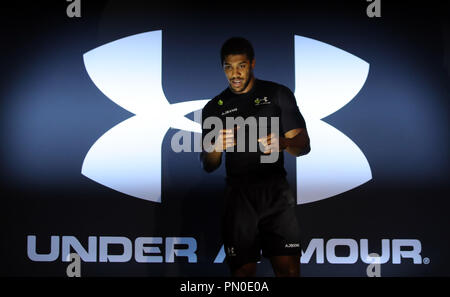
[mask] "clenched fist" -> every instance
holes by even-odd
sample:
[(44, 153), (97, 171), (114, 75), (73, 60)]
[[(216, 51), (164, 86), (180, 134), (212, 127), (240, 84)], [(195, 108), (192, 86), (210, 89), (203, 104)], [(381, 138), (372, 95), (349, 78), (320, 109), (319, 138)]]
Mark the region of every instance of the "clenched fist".
[(286, 148), (287, 147), (287, 143), (285, 138), (284, 137), (280, 137), (276, 134), (274, 133), (270, 133), (270, 134), (264, 137), (258, 138), (258, 142), (263, 145), (263, 153), (265, 154), (269, 154), (273, 152), (280, 152)]
[(214, 151), (217, 152), (222, 152), (226, 150), (227, 148), (232, 147), (236, 145), (236, 139), (235, 134), (236, 136), (237, 130), (241, 127), (237, 126), (236, 128), (232, 129), (221, 129), (219, 132), (214, 145)]

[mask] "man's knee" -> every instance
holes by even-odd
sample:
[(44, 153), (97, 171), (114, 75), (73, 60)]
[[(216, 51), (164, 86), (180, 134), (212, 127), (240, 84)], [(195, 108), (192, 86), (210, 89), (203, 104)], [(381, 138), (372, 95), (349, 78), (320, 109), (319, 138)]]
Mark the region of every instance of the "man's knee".
[(300, 258), (297, 256), (276, 256), (271, 258), (271, 261), (274, 272), (276, 276), (285, 277), (296, 277), (300, 276)]
[(245, 277), (254, 276), (256, 272), (256, 263), (247, 263), (232, 271), (232, 275), (236, 277)]
[(289, 265), (285, 267), (280, 267), (274, 268), (275, 275), (279, 277), (296, 277), (300, 276), (299, 270), (298, 268), (291, 265)]

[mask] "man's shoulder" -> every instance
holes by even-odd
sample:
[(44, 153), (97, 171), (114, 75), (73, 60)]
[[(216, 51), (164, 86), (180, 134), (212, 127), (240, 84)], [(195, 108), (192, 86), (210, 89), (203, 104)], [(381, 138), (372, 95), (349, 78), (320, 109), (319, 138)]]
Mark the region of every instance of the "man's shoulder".
[(267, 80), (263, 80), (259, 79), (258, 81), (259, 81), (261, 87), (264, 88), (270, 89), (276, 92), (291, 92), (291, 90), (286, 86), (282, 84), (272, 81)]

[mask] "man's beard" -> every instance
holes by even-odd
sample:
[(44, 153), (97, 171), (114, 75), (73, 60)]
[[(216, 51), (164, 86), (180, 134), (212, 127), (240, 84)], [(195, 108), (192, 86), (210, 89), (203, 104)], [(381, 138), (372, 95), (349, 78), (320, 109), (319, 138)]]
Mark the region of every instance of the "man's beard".
[(232, 87), (232, 84), (230, 80), (229, 86), (232, 91), (237, 92), (241, 92), (245, 90), (248, 86), (251, 80), (253, 75), (251, 73), (248, 79), (247, 79), (242, 88), (240, 91), (236, 90)]

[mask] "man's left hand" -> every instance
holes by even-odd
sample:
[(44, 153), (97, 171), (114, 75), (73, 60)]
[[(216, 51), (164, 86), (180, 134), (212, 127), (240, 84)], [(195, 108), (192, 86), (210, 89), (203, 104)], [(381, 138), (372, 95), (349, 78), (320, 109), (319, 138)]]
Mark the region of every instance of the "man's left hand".
[(258, 138), (258, 142), (263, 145), (263, 152), (264, 154), (268, 154), (274, 152), (280, 152), (284, 150), (288, 145), (287, 143), (287, 139), (285, 137), (281, 137), (275, 133), (271, 133), (265, 137)]

